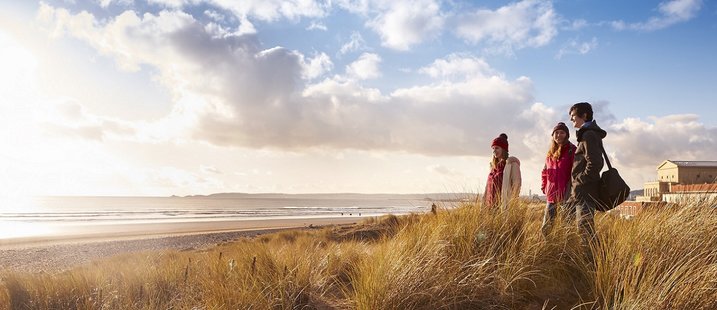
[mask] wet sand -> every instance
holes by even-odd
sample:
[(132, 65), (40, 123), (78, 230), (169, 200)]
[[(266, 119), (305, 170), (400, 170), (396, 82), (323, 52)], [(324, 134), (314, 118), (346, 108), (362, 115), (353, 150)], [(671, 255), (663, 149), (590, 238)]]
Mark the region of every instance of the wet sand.
[(29, 237), (0, 240), (0, 269), (33, 272), (54, 272), (63, 270), (101, 258), (122, 254), (142, 251), (171, 249), (180, 250), (202, 249), (243, 237), (249, 237), (294, 228), (303, 228), (356, 223), (362, 219), (357, 217), (338, 217), (334, 218), (310, 218), (267, 220), (222, 221), (149, 224), (110, 225), (94, 226), (89, 228), (64, 231), (62, 236), (44, 237)]

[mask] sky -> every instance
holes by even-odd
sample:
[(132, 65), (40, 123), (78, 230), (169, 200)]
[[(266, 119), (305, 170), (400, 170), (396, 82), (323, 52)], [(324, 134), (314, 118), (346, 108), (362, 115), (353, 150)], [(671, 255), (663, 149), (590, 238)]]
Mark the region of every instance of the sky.
[(521, 161), (523, 195), (540, 193), (540, 177), (552, 130), (558, 121), (569, 123), (568, 109), (574, 103), (588, 101), (594, 106), (596, 122), (609, 133), (604, 142), (611, 161), (633, 189), (642, 188), (644, 182), (656, 179), (656, 167), (664, 160), (717, 160), (717, 120), (713, 117), (717, 96), (717, 2), (692, 0), (652, 1), (562, 1), (318, 0), (172, 0), (20, 1), (0, 0), (0, 196), (63, 195), (192, 195), (225, 192), (268, 193), (410, 193), (483, 192), (493, 139), (503, 132), (509, 136), (509, 153)]

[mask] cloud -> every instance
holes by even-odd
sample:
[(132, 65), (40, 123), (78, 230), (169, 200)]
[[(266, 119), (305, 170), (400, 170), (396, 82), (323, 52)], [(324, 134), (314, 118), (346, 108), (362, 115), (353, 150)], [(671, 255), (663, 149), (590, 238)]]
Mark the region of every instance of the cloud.
[(200, 165), (200, 171), (205, 174), (222, 174), (224, 173), (215, 167), (210, 165)]
[(312, 21), (310, 25), (305, 29), (308, 30), (316, 30), (327, 31), (328, 29), (325, 24), (316, 21)]
[(474, 57), (470, 55), (451, 54), (445, 58), (435, 60), (431, 65), (420, 68), (419, 73), (426, 74), (434, 78), (444, 78), (457, 77), (463, 79), (477, 76), (484, 77), (494, 75), (496, 73), (484, 59)]
[(132, 5), (134, 1), (132, 0), (98, 0), (97, 2), (99, 3), (102, 8), (106, 8), (110, 6), (112, 3), (123, 6), (128, 6)]
[[(216, 28), (207, 27), (183, 12), (167, 11), (139, 16), (129, 10), (112, 19), (98, 21), (88, 13), (71, 14), (45, 5), (44, 12), (50, 31), (70, 34), (86, 42), (104, 55), (114, 58), (122, 68), (134, 70), (149, 68), (156, 74), (155, 80), (169, 89), (179, 100), (170, 114), (156, 121), (126, 124), (136, 132), (133, 136), (105, 135), (114, 139), (135, 139), (139, 141), (179, 141), (187, 139), (208, 142), (215, 145), (292, 150), (314, 148), (394, 151), (433, 155), (490, 155), (489, 142), (500, 132), (509, 133), (512, 153), (521, 154), (521, 159), (543, 156), (543, 150), (535, 147), (556, 120), (552, 109), (534, 104), (532, 81), (525, 76), (510, 80), (473, 55), (453, 54), (427, 63), (420, 71), (434, 79), (430, 83), (385, 92), (362, 84), (364, 80), (380, 76), (380, 55), (366, 52), (346, 67), (346, 74), (312, 81), (329, 67), (329, 57), (319, 53), (312, 58), (282, 47), (263, 48), (255, 34), (239, 34)], [(534, 113), (519, 114), (527, 109)]]
[(331, 8), (331, 1), (295, 0), (244, 0), (240, 1), (230, 0), (212, 0), (208, 2), (226, 9), (230, 10), (238, 16), (250, 16), (259, 20), (271, 22), (283, 18), (291, 20), (296, 20), (303, 17), (314, 18), (320, 18), (325, 16)]
[[(328, 55), (321, 53), (316, 55), (312, 58), (307, 61), (302, 61), (302, 66), (304, 69), (302, 76), (306, 79), (313, 79), (321, 76), (327, 72), (333, 70), (333, 63)], [(300, 59), (304, 59), (304, 55), (300, 55)]]
[(514, 49), (520, 49), (528, 47), (539, 47), (548, 44), (557, 34), (558, 19), (550, 1), (534, 0), (526, 0), (508, 5), (495, 10), (482, 9), (457, 16), (455, 34), (470, 43), (476, 44), (484, 42), (501, 50), (510, 52)]
[(684, 114), (682, 115), (671, 115), (660, 117), (650, 117), (646, 120), (635, 118), (628, 118), (609, 126), (612, 131), (607, 141), (615, 145), (613, 151), (620, 162), (628, 166), (639, 166), (645, 162), (649, 162), (655, 165), (660, 164), (654, 159), (695, 160), (709, 160), (709, 155), (717, 153), (717, 128), (710, 128), (699, 121), (699, 116), (692, 114)]
[[(189, 2), (188, 1), (182, 0), (148, 0), (149, 5), (150, 4), (154, 4), (170, 8), (179, 8), (183, 6), (185, 2)], [(129, 0), (127, 1), (131, 1), (133, 0)]]
[(350, 64), (346, 68), (346, 72), (348, 76), (359, 79), (363, 80), (368, 79), (374, 79), (380, 77), (381, 73), (378, 67), (381, 61), (381, 57), (376, 54), (372, 53), (363, 53), (357, 60)]
[(426, 167), (426, 170), (430, 172), (434, 173), (448, 177), (454, 177), (463, 176), (464, 174), (459, 170), (455, 169), (442, 165), (436, 164), (438, 165), (433, 165)]
[(598, 47), (598, 42), (597, 38), (593, 37), (590, 41), (579, 42), (575, 39), (568, 41), (558, 52), (555, 57), (557, 59), (562, 59), (563, 56), (572, 54), (576, 54), (583, 55), (588, 53)]
[(571, 30), (575, 31), (580, 30), (588, 26), (588, 22), (586, 20), (582, 19), (579, 19), (572, 21), (569, 26), (565, 27), (566, 30)]
[(46, 107), (54, 108), (54, 112), (44, 116), (40, 121), (40, 126), (45, 129), (45, 133), (51, 136), (60, 136), (85, 139), (87, 140), (102, 141), (109, 137), (117, 139), (121, 139), (134, 136), (137, 133), (130, 123), (119, 120), (103, 117), (99, 117), (88, 113), (82, 105), (71, 100), (56, 102), (45, 102)]
[(627, 23), (621, 20), (611, 22), (612, 27), (617, 30), (626, 30), (653, 31), (669, 27), (675, 24), (688, 21), (695, 17), (703, 5), (701, 0), (673, 0), (671, 1), (661, 2), (657, 9), (660, 14), (657, 16), (650, 17), (647, 21), (635, 23)]
[(432, 0), (423, 0), (419, 1), (392, 1), (388, 7), (379, 9), (379, 13), (372, 19), (367, 22), (367, 26), (375, 31), (381, 37), (382, 45), (392, 49), (404, 51), (409, 50), (411, 46), (436, 38), (442, 30), (444, 25), (444, 16), (442, 16), (439, 3)]
[(659, 117), (649, 117), (645, 120), (638, 118), (629, 118), (616, 122), (605, 128), (609, 133), (605, 140), (605, 147), (610, 157), (611, 163), (618, 168), (632, 188), (642, 188), (644, 182), (656, 179), (656, 167), (664, 160), (714, 160), (713, 154), (717, 154), (717, 128), (707, 126), (699, 120), (699, 116), (692, 114), (683, 114), (681, 115), (670, 115)]
[(352, 32), (350, 41), (344, 44), (340, 49), (340, 54), (344, 54), (364, 49), (366, 44), (363, 38), (359, 32)]
[(205, 9), (204, 14), (216, 22), (224, 22), (228, 19), (224, 16), (225, 15), (214, 10), (206, 10)]

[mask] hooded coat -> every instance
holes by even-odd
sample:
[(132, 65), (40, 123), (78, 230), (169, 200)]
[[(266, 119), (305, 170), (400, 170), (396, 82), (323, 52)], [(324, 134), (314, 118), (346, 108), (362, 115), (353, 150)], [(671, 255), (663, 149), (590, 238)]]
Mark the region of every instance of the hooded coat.
[(542, 184), (541, 189), (546, 196), (547, 203), (553, 203), (562, 202), (567, 199), (570, 194), (569, 190), (571, 181), (571, 174), (576, 150), (576, 146), (568, 141), (561, 148), (560, 156), (557, 160), (551, 157), (546, 157), (545, 165), (542, 171)]
[(505, 164), (501, 171), (492, 171), (489, 174), (484, 195), (484, 205), (490, 207), (498, 206), (502, 209), (507, 209), (509, 201), (518, 197), (520, 192), (522, 180), (520, 169), (520, 161), (515, 157), (511, 156), (506, 159)]
[(600, 185), (600, 172), (603, 168), (604, 162), (602, 155), (603, 146), (602, 141), (607, 135), (606, 131), (600, 128), (594, 120), (592, 122), (580, 128), (577, 132), (577, 138), (578, 144), (573, 163), (571, 175), (572, 177), (572, 185), (571, 200), (578, 202), (593, 202), (599, 197)]

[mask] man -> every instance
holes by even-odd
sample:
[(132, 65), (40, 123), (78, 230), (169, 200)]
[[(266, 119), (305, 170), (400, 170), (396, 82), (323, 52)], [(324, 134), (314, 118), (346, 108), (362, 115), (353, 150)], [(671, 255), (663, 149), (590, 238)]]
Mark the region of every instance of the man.
[(570, 119), (577, 131), (577, 138), (578, 144), (571, 171), (572, 187), (570, 199), (568, 204), (571, 215), (575, 216), (577, 225), (584, 238), (589, 237), (594, 238), (594, 214), (600, 191), (600, 173), (604, 164), (602, 153), (602, 139), (606, 137), (607, 133), (597, 125), (593, 118), (593, 111), (591, 105), (585, 101), (573, 105), (569, 111)]

